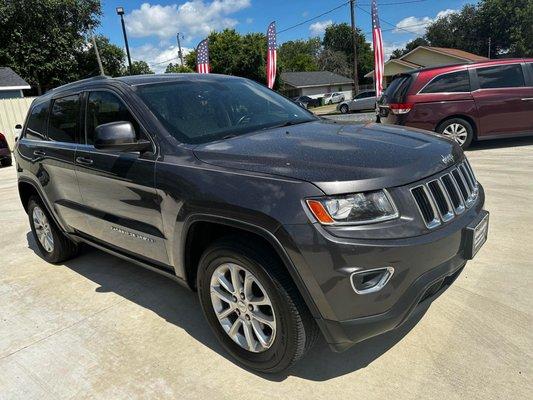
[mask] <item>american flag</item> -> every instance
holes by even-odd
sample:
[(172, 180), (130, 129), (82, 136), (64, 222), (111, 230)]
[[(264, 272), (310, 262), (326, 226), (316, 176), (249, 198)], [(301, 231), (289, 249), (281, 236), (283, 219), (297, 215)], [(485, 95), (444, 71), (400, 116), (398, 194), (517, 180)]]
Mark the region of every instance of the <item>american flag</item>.
[(276, 30), (275, 21), (268, 26), (267, 34), (268, 48), (266, 70), (267, 80), (267, 84), (270, 89), (273, 88), (276, 76), (277, 61), (276, 38)]
[(374, 54), (374, 62), (375, 66), (374, 71), (374, 76), (376, 96), (378, 98), (380, 97), (383, 90), (384, 59), (383, 42), (381, 29), (378, 15), (377, 4), (377, 0), (372, 0), (371, 6), (372, 22), (372, 31)]
[(200, 73), (206, 74), (210, 72), (209, 58), (208, 39), (205, 39), (198, 44), (196, 51), (196, 56), (197, 72)]

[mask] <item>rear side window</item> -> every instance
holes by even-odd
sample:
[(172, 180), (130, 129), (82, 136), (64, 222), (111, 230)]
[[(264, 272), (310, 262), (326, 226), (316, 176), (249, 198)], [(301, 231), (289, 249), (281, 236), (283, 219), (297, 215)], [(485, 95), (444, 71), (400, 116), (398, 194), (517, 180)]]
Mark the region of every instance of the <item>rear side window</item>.
[(79, 95), (73, 95), (54, 100), (50, 113), (48, 128), (48, 136), (49, 140), (60, 142), (73, 143), (76, 141), (76, 134), (78, 130), (80, 107)]
[(29, 116), (26, 130), (25, 135), (26, 138), (34, 140), (43, 140), (45, 137), (46, 118), (47, 116), (49, 105), (49, 101), (41, 104), (36, 105), (31, 111)]
[(87, 105), (86, 126), (86, 136), (87, 144), (94, 144), (94, 134), (95, 128), (99, 125), (114, 122), (122, 121), (131, 122), (138, 137), (140, 130), (138, 124), (125, 105), (117, 96), (109, 92), (101, 91), (90, 92)]
[(411, 84), (412, 80), (412, 75), (408, 74), (409, 75), (400, 75), (394, 78), (390, 84), (386, 89), (383, 96), (386, 102), (393, 103), (401, 103), (404, 99)]
[(480, 88), (483, 89), (498, 88), (521, 87), (525, 86), (524, 78), (522, 68), (520, 64), (514, 64), (510, 65), (503, 65), (476, 69)]
[(470, 85), (468, 72), (466, 70), (450, 73), (445, 74), (435, 77), (420, 93), (434, 93), (457, 92), (470, 92)]

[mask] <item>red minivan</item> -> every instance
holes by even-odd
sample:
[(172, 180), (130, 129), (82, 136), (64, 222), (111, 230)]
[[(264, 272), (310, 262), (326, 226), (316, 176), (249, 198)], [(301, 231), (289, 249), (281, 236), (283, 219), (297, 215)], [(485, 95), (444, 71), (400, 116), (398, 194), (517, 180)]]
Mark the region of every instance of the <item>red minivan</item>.
[(378, 102), (378, 110), (381, 122), (391, 124), (398, 124), (437, 132), (452, 138), (464, 148), (468, 147), (473, 140), (479, 140), (526, 135), (533, 135), (533, 58), (527, 59), (501, 59), (475, 63), (434, 67), (397, 75), (390, 84)]

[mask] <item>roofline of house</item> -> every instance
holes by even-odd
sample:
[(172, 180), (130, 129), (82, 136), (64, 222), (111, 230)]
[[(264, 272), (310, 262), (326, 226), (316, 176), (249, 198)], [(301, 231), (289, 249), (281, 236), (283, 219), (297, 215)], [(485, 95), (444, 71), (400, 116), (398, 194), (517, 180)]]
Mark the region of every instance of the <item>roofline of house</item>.
[(455, 58), (469, 62), (475, 61), (474, 60), (462, 57), (445, 52), (437, 50), (433, 47), (429, 46), (419, 46), (399, 58), (402, 59), (421, 48), (431, 51), (433, 51), (437, 53)]
[[(386, 65), (392, 62), (400, 64), (400, 65), (408, 67), (414, 69), (419, 69), (423, 67), (419, 65), (405, 60), (397, 59), (389, 59), (383, 64)], [(374, 71), (375, 70), (371, 70), (371, 71), (364, 75), (364, 77), (369, 78), (373, 77)], [(412, 65), (407, 65), (410, 64)]]
[(0, 91), (14, 90), (18, 90), (31, 89), (31, 86), (27, 85), (25, 86), (0, 86)]
[(284, 84), (291, 86), (298, 89), (301, 88), (319, 87), (323, 86), (334, 85), (353, 85), (353, 81), (345, 82), (330, 82), (321, 84), (311, 85), (306, 85), (298, 86), (285, 81), (284, 80)]

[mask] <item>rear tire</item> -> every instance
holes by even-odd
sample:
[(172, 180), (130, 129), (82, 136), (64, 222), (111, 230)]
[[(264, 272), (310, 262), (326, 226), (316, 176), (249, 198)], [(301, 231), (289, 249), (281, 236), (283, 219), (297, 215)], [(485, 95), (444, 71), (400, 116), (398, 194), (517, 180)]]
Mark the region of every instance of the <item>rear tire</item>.
[(343, 114), (347, 114), (349, 112), (349, 108), (348, 105), (344, 104), (340, 106), (340, 112)]
[(464, 149), (468, 148), (472, 142), (474, 138), (474, 130), (471, 124), (467, 121), (461, 118), (452, 118), (443, 122), (437, 127), (436, 131), (444, 136), (454, 140), (456, 142)]
[[(197, 280), (198, 294), (205, 317), (220, 343), (236, 360), (251, 369), (266, 373), (275, 373), (284, 370), (300, 359), (315, 342), (318, 336), (318, 329), (303, 300), (287, 272), (275, 256), (269, 251), (259, 246), (242, 242), (240, 237), (228, 237), (216, 241), (205, 251), (200, 260)], [(263, 324), (254, 319), (255, 313), (269, 316), (268, 325)], [(216, 286), (220, 282), (221, 270), (227, 286)], [(226, 300), (220, 302), (218, 294), (222, 288)], [(248, 279), (257, 281), (247, 289), (245, 283)], [(250, 342), (245, 331), (247, 322), (252, 326), (248, 332)], [(261, 302), (268, 305), (256, 305), (258, 298)], [(247, 291), (253, 294), (244, 295)], [(240, 327), (233, 330), (234, 325)]]
[(59, 263), (72, 258), (77, 255), (78, 249), (78, 245), (64, 235), (56, 225), (39, 198), (32, 196), (28, 202), (28, 213), (30, 225), (35, 241), (44, 259), (51, 263)]

